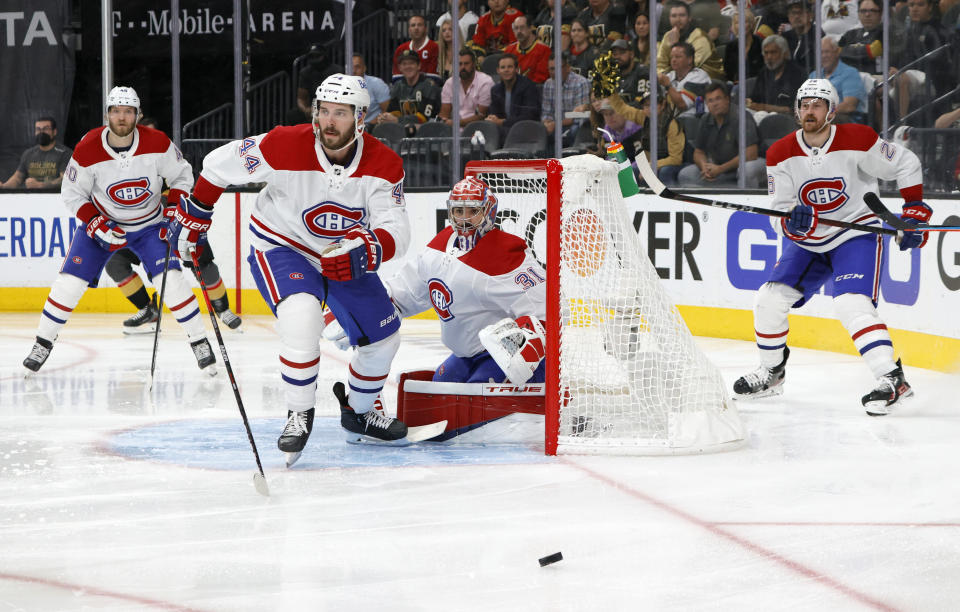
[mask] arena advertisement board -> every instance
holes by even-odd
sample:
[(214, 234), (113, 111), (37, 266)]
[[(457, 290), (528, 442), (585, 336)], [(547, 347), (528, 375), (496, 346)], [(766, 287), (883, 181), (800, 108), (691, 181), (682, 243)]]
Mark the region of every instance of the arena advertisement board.
[[(783, 246), (766, 216), (664, 200), (650, 195), (642, 195), (627, 206), (641, 245), (677, 304), (751, 311), (756, 289), (765, 281)], [(902, 252), (885, 236), (885, 264), (880, 286), (880, 311), (889, 327), (953, 338), (960, 337), (953, 313), (960, 288), (960, 232), (943, 232), (932, 235), (925, 249)], [(30, 194), (0, 194), (0, 298), (19, 288), (48, 288), (58, 271), (78, 222), (65, 209), (58, 193)], [(257, 194), (227, 192), (218, 201), (210, 236), (223, 277), (230, 288), (255, 289), (246, 260), (249, 250), (246, 225)], [(410, 249), (404, 259), (385, 263), (381, 273), (388, 274), (425, 246), (446, 220), (445, 193), (408, 193), (406, 197), (412, 232)], [(931, 223), (960, 223), (957, 200), (929, 200), (935, 212)], [(823, 291), (795, 313), (833, 319), (832, 299)], [(730, 196), (717, 196), (761, 207), (767, 204), (765, 196)], [(899, 210), (900, 203), (892, 198), (885, 203), (893, 210)], [(114, 286), (103, 274), (100, 287)], [(511, 210), (501, 206), (500, 215), (511, 216)], [(249, 299), (245, 311), (258, 311)]]

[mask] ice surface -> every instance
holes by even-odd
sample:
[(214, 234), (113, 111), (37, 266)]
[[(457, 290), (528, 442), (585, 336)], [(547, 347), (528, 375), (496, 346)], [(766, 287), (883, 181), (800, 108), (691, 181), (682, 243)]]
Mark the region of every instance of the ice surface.
[[(0, 330), (0, 610), (476, 610), (948, 610), (960, 608), (960, 487), (958, 452), (957, 376), (905, 368), (918, 397), (890, 417), (869, 418), (858, 400), (874, 383), (859, 357), (792, 349), (785, 396), (737, 404), (751, 436), (742, 450), (712, 455), (665, 457), (543, 457), (541, 449), (526, 445), (423, 446), (385, 449), (346, 445), (339, 435), (331, 384), (345, 373), (346, 354), (324, 348), (318, 395), (317, 427), (298, 465), (287, 471), (275, 443), (284, 419), (275, 335), (268, 317), (244, 317), (243, 333), (223, 331), (273, 495), (263, 499), (251, 487), (255, 465), (225, 372), (212, 381), (197, 369), (185, 337), (173, 324), (161, 336), (154, 393), (146, 393), (152, 336), (123, 337), (120, 315), (75, 315), (65, 328), (41, 373), (25, 381), (20, 363), (31, 347), (36, 314), (1, 314)], [(434, 366), (445, 356), (434, 322), (407, 321), (395, 371)], [(753, 345), (733, 340), (697, 339), (730, 382), (756, 365)], [(541, 569), (537, 558), (562, 550), (564, 561)]]

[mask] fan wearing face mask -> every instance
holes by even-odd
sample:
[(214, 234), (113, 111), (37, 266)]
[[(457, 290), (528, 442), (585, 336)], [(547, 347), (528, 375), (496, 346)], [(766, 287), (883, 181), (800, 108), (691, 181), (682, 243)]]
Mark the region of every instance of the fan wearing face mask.
[(56, 120), (50, 116), (43, 116), (36, 120), (34, 127), (36, 145), (26, 150), (22, 155), (17, 170), (4, 182), (0, 184), (0, 188), (14, 188), (23, 187), (31, 189), (59, 188), (64, 172), (72, 154), (72, 150), (56, 142), (57, 133)]

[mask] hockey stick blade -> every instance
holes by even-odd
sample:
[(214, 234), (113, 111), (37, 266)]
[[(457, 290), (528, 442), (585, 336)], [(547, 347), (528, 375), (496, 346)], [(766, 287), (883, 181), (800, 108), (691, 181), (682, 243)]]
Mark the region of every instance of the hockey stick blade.
[(253, 481), (255, 489), (258, 493), (268, 498), (270, 495), (269, 489), (264, 475), (258, 472), (253, 474)]
[(952, 225), (933, 225), (924, 223), (912, 224), (905, 221), (898, 216), (887, 209), (878, 196), (874, 192), (869, 192), (864, 195), (864, 200), (868, 208), (885, 223), (896, 230), (905, 231), (960, 231), (960, 226)]
[(636, 162), (641, 175), (649, 188), (658, 196), (664, 193), (667, 189), (665, 185), (659, 180), (649, 163), (643, 151), (639, 151), (636, 156)]
[(382, 440), (368, 436), (351, 432), (346, 432), (345, 441), (350, 444), (357, 444), (377, 446), (383, 446), (404, 447), (433, 438), (442, 434), (446, 430), (447, 420), (441, 421), (421, 426), (408, 427), (407, 437), (391, 441), (387, 440)]

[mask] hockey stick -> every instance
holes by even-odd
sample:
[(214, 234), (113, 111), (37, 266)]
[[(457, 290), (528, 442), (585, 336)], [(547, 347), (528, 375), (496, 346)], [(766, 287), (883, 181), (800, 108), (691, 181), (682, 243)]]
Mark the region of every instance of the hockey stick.
[(194, 266), (194, 273), (199, 283), (219, 346), (238, 407), (256, 462), (259, 472), (254, 474), (253, 480), (255, 488), (260, 495), (269, 496), (269, 491), (259, 455), (249, 422), (246, 414), (235, 378), (210, 299), (201, 273), (197, 254), (195, 248), (190, 248), (189, 253)]
[(903, 220), (898, 216), (887, 209), (878, 196), (874, 192), (869, 192), (864, 195), (864, 200), (868, 208), (883, 221), (896, 230), (907, 231), (960, 231), (960, 226), (954, 225), (933, 225), (924, 223), (912, 224)]
[[(679, 201), (748, 212), (770, 216), (785, 218), (790, 217), (790, 212), (757, 207), (748, 205), (703, 198), (674, 192), (665, 186), (656, 176), (643, 152), (637, 152), (636, 161), (639, 171), (649, 187), (658, 197)], [(870, 226), (820, 217), (818, 222), (822, 225), (838, 227), (871, 233), (897, 236), (901, 234), (898, 230), (885, 227)]]
[(156, 361), (159, 335), (162, 315), (164, 304), (164, 298), (168, 267), (171, 253), (171, 246), (168, 241), (162, 276), (160, 293), (158, 300), (158, 313), (155, 331), (148, 388), (148, 392), (152, 391)]

